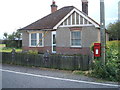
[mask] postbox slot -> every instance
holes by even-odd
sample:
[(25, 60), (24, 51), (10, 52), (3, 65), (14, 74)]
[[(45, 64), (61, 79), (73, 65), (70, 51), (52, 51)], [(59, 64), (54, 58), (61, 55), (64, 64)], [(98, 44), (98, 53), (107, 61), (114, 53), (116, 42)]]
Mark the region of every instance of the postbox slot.
[(101, 43), (94, 43), (94, 57), (100, 57), (101, 53)]
[(96, 54), (98, 54), (98, 49), (96, 49)]

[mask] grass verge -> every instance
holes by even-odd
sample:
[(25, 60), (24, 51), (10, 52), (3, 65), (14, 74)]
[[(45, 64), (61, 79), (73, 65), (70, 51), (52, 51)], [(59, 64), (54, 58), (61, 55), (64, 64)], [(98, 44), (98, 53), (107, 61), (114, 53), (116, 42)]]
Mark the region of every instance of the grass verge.
[[(13, 48), (5, 47), (0, 47), (0, 52), (11, 52)], [(23, 50), (20, 48), (15, 48), (16, 52), (21, 52)]]

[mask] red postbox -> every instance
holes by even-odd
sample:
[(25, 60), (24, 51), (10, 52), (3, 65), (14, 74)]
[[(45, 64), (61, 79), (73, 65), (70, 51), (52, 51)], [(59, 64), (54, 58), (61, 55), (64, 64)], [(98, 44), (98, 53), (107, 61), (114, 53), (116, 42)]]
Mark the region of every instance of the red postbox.
[(94, 43), (94, 57), (100, 57), (101, 55), (101, 43)]

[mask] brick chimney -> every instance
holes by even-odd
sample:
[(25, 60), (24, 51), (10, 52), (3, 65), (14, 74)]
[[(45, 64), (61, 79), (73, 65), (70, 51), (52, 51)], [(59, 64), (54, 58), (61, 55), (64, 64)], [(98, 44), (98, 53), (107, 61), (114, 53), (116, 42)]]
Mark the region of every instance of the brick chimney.
[(88, 1), (86, 0), (81, 0), (82, 2), (82, 11), (88, 15)]
[(51, 13), (52, 13), (56, 11), (57, 11), (57, 5), (56, 5), (54, 0), (53, 1), (51, 7)]

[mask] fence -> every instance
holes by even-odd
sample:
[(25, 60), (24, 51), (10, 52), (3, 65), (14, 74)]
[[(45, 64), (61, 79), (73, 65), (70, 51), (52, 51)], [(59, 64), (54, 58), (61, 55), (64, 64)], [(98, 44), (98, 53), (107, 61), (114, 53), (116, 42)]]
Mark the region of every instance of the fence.
[(2, 63), (11, 63), (19, 65), (30, 66), (42, 67), (51, 68), (59, 69), (72, 70), (87, 70), (89, 69), (91, 64), (90, 63), (91, 61), (90, 56), (86, 55), (76, 56), (71, 56), (55, 55), (50, 55), (47, 60), (42, 56), (44, 55), (35, 55), (23, 53), (15, 53), (14, 55), (11, 53), (4, 53), (6, 52), (2, 53)]

